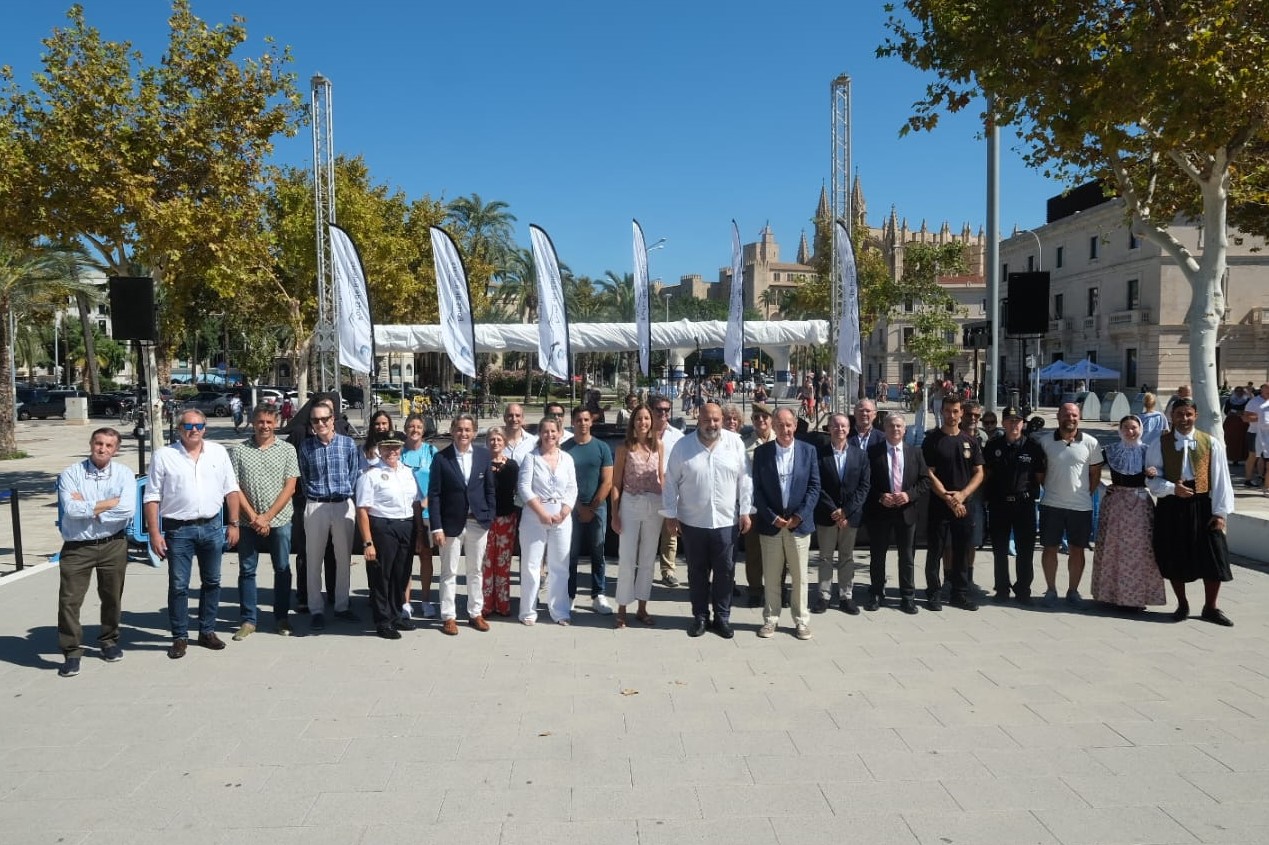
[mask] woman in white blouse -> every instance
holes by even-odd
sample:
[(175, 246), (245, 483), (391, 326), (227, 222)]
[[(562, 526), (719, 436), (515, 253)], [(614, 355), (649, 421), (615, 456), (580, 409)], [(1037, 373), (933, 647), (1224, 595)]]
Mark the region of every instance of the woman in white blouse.
[(537, 446), (525, 459), (519, 473), (518, 494), (525, 504), (520, 523), (520, 621), (526, 625), (534, 625), (537, 615), (537, 599), (541, 577), (541, 562), (545, 553), (548, 569), (548, 608), (552, 619), (560, 625), (570, 625), (570, 601), (568, 593), (569, 556), (572, 531), (571, 515), (578, 492), (574, 463), (568, 454), (559, 449), (561, 424), (555, 417), (546, 417), (539, 425)]
[(399, 615), (398, 601), (409, 582), (415, 534), (421, 527), (421, 494), (412, 469), (401, 462), (403, 442), (388, 432), (372, 434), (381, 462), (368, 468), (357, 481), (355, 491), (356, 518), (363, 545), (373, 618), (378, 635), (386, 639), (400, 639), (400, 630), (413, 630), (414, 626), (408, 617)]

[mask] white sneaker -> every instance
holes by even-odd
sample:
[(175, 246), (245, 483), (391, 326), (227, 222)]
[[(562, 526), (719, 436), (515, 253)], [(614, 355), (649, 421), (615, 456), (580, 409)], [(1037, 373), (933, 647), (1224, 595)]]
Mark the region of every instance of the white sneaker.
[(595, 613), (606, 615), (610, 615), (614, 613), (614, 609), (604, 595), (600, 595), (595, 597), (592, 604), (592, 608)]
[(428, 602), (421, 602), (421, 614), (423, 619), (434, 619), (439, 617), (439, 608), (436, 604)]
[(807, 625), (800, 623), (796, 625), (795, 634), (796, 638), (803, 641), (812, 639), (812, 633)]
[(412, 607), (411, 602), (404, 602), (401, 607), (401, 617), (408, 620), (413, 618)]
[(756, 635), (760, 638), (769, 638), (774, 636), (777, 626), (775, 622), (765, 622)]

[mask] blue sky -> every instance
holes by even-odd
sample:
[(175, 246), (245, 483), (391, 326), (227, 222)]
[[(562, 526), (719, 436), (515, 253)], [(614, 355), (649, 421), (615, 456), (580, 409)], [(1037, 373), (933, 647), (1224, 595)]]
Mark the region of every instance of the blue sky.
[[(885, 36), (883, 3), (866, 0), (757, 2), (750, 0), (639, 3), (388, 0), (193, 0), (194, 13), (213, 23), (244, 15), (251, 38), (242, 55), (259, 54), (265, 35), (291, 47), (301, 90), (316, 71), (333, 81), (334, 144), (340, 154), (365, 156), (376, 182), (445, 199), (475, 193), (510, 203), (520, 244), (527, 247), (530, 222), (548, 230), (564, 262), (581, 275), (631, 272), (630, 218), (639, 218), (650, 243), (664, 237), (667, 245), (651, 254), (650, 273), (670, 283), (691, 272), (713, 281), (730, 259), (730, 221), (735, 218), (746, 243), (768, 222), (790, 261), (830, 173), (830, 82), (843, 71), (853, 78), (853, 166), (863, 181), (870, 224), (879, 225), (892, 206), (913, 226), (969, 223), (975, 231), (985, 223), (986, 151), (976, 114), (944, 119), (937, 131), (899, 138), (898, 131), (924, 87), (924, 77), (897, 61), (874, 57)], [(32, 0), (7, 7), (0, 33), (0, 58), (25, 86), (39, 65), (40, 39), (63, 21), (69, 2)], [(110, 39), (128, 39), (155, 63), (166, 43), (166, 0), (83, 0), (88, 21)], [(1002, 139), (1001, 224), (1004, 233), (1044, 222), (1044, 201), (1063, 187), (1024, 167), (1008, 131)], [(308, 130), (278, 145), (277, 161), (311, 167), (311, 136)]]

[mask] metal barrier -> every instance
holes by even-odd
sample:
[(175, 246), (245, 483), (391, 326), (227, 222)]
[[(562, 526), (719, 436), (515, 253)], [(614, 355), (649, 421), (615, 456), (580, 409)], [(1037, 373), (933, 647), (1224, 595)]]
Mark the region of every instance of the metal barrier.
[(13, 543), (15, 559), (15, 571), (22, 571), (24, 567), (24, 561), (19, 499), (20, 493), (17, 488), (10, 488), (9, 493), (12, 525), (13, 529)]

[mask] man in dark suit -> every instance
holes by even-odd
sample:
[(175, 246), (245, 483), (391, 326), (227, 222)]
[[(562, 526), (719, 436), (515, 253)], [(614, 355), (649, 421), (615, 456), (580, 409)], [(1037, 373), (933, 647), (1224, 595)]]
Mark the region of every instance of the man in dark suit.
[(429, 481), (428, 502), (433, 544), (440, 547), (441, 566), (439, 584), (443, 633), (453, 636), (458, 634), (456, 618), (456, 585), (458, 557), (465, 553), (469, 625), (479, 631), (488, 631), (489, 627), (483, 616), (483, 590), (482, 575), (488, 532), (495, 514), (495, 479), (491, 469), (491, 454), (484, 446), (473, 445), (477, 421), (469, 414), (460, 414), (451, 422), (452, 445), (439, 452), (433, 462)]
[(918, 503), (930, 488), (929, 472), (920, 449), (905, 443), (906, 420), (898, 412), (887, 415), (885, 427), (886, 441), (873, 445), (868, 451), (871, 478), (869, 495), (865, 504), (863, 520), (869, 532), (871, 592), (865, 610), (874, 611), (880, 608), (884, 598), (885, 562), (892, 535), (898, 550), (899, 565), (900, 609), (907, 614), (916, 614), (914, 550)]
[(885, 433), (875, 425), (877, 413), (874, 401), (865, 398), (858, 401), (855, 406), (852, 429), (848, 438), (848, 442), (866, 454), (869, 448), (885, 441)]
[(810, 640), (806, 579), (810, 537), (814, 524), (814, 510), (819, 500), (820, 478), (816, 449), (808, 443), (795, 439), (797, 419), (792, 409), (782, 408), (775, 413), (773, 423), (776, 439), (755, 449), (753, 464), (755, 523), (762, 548), (764, 595), (764, 624), (758, 633), (758, 637), (771, 637), (775, 632), (781, 608), (781, 588), (782, 573), (786, 564), (792, 576), (791, 608), (797, 639)]
[(850, 420), (844, 412), (831, 415), (829, 422), (830, 449), (820, 454), (819, 467), (821, 491), (814, 513), (819, 549), (818, 588), (811, 600), (811, 613), (825, 613), (832, 599), (831, 591), (834, 571), (837, 575), (837, 590), (840, 595), (840, 609), (851, 615), (859, 614), (859, 609), (852, 597), (855, 568), (853, 558), (857, 530), (862, 521), (864, 504), (870, 489), (870, 469), (865, 451), (851, 444), (849, 437)]

